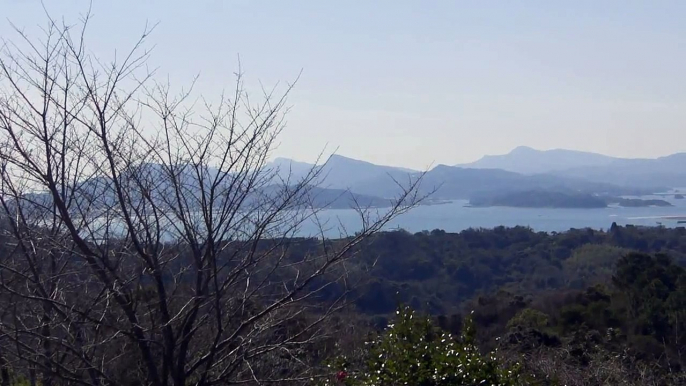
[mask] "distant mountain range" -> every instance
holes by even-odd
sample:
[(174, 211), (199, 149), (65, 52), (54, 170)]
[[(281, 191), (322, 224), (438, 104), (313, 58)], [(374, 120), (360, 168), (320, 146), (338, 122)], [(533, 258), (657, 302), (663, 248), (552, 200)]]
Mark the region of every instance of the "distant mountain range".
[[(219, 171), (211, 167), (204, 168), (202, 182), (191, 167), (177, 166), (173, 180), (167, 169), (161, 165), (153, 163), (145, 163), (120, 172), (120, 183), (126, 194), (127, 205), (140, 206), (147, 200), (155, 201), (157, 209), (165, 210), (179, 205), (176, 200), (176, 185), (184, 197), (182, 206), (187, 210), (199, 210), (204, 203), (202, 197), (208, 195), (208, 191)], [(214, 200), (216, 206), (229, 205), (240, 205), (243, 210), (256, 210), (279, 202), (286, 195), (293, 191), (291, 186), (296, 184), (297, 172), (303, 177), (313, 165), (294, 163), (291, 172), (293, 176), (290, 181), (283, 179), (266, 180), (262, 183), (250, 186), (255, 183), (247, 179), (227, 177), (216, 187)], [(290, 208), (303, 207), (338, 209), (346, 209), (357, 206), (366, 207), (388, 207), (392, 202), (380, 197), (357, 193), (347, 189), (317, 186), (316, 181), (300, 189), (303, 194), (288, 203)], [(105, 210), (119, 206), (118, 195), (110, 178), (101, 176), (81, 181), (73, 187), (74, 191), (71, 199), (75, 207)], [(33, 210), (40, 211), (51, 206), (52, 196), (46, 192), (27, 193), (28, 201), (25, 205), (34, 205)], [(263, 176), (268, 177), (272, 176), (271, 170), (266, 170)], [(280, 172), (286, 176), (286, 171)]]
[(482, 169), (498, 169), (525, 174), (553, 174), (559, 176), (580, 178), (589, 181), (602, 182), (625, 186), (644, 187), (666, 186), (673, 187), (686, 187), (686, 153), (680, 153), (653, 159), (633, 159), (612, 157), (594, 153), (559, 149), (542, 151), (526, 147), (519, 147), (507, 154), (486, 156), (475, 162), (455, 166)]
[(542, 174), (528, 175), (497, 169), (478, 169), (455, 167), (444, 165), (439, 165), (425, 174), (422, 181), (423, 189), (439, 188), (433, 196), (439, 199), (470, 199), (477, 196), (494, 192), (507, 192), (541, 190), (574, 193), (572, 192), (608, 195), (641, 195), (649, 193), (655, 190), (664, 190), (660, 187), (645, 188), (628, 186), (623, 186), (602, 182), (591, 181), (571, 176), (561, 176), (550, 174)]
[[(519, 147), (508, 154), (497, 156), (487, 156), (471, 164), (453, 166), (439, 165), (425, 172), (398, 167), (379, 165), (338, 155), (331, 156), (324, 164), (317, 166), (284, 158), (277, 158), (265, 166), (267, 174), (276, 176), (264, 189), (248, 198), (248, 204), (266, 194), (278, 197), (283, 188), (300, 182), (313, 170), (319, 171), (319, 178), (309, 182), (311, 197), (307, 205), (322, 208), (346, 208), (355, 203), (365, 206), (378, 207), (386, 206), (402, 191), (401, 186), (407, 186), (421, 177), (420, 194), (432, 193), (429, 202), (459, 199), (477, 199), (498, 194), (519, 193), (528, 191), (555, 192), (573, 196), (578, 194), (611, 196), (644, 195), (673, 188), (686, 187), (686, 152), (655, 159), (622, 159), (591, 153), (566, 150), (541, 151), (525, 147)], [(145, 164), (128, 171), (150, 182), (150, 193), (161, 204), (173, 196), (171, 183), (160, 165)], [(116, 197), (106, 179), (99, 177), (78, 183), (78, 191), (85, 197), (97, 197), (99, 204), (106, 207), (115, 203)], [(194, 173), (186, 171), (177, 175), (193, 198), (197, 196), (192, 190), (199, 189), (200, 183)], [(217, 171), (208, 167), (203, 179), (212, 179)], [(135, 187), (128, 190), (133, 200), (138, 200)], [(36, 201), (49, 198), (43, 194), (36, 194)]]
[[(389, 166), (382, 166), (337, 155), (331, 157), (324, 165), (320, 166), (323, 178), (322, 188), (335, 189), (348, 189), (354, 193), (372, 197), (391, 198), (401, 191), (399, 185), (406, 185), (422, 175), (421, 193), (434, 192), (432, 198), (436, 200), (467, 199), (492, 192), (524, 191), (534, 189), (565, 192), (580, 192), (592, 194), (619, 195), (640, 195), (667, 188), (671, 185), (656, 184), (650, 185), (617, 184), (609, 183), (601, 179), (589, 179), (575, 175), (562, 161), (558, 162), (560, 168), (567, 171), (563, 173), (553, 173), (546, 170), (536, 174), (511, 171), (500, 168), (463, 167), (443, 165), (439, 165), (423, 174), (417, 171)], [(316, 166), (279, 157), (269, 167), (277, 169), (284, 180), (290, 172), (292, 181), (302, 177)], [(514, 153), (533, 153), (528, 156), (530, 164), (535, 164), (533, 154), (544, 153), (531, 149), (521, 148)], [(568, 165), (591, 167), (591, 162), (569, 161)], [(598, 163), (605, 156), (597, 156)], [(490, 166), (498, 166), (493, 162)]]
[[(332, 155), (324, 164), (317, 166), (319, 170), (318, 182), (320, 187), (328, 189), (347, 189), (356, 193), (377, 196), (393, 196), (398, 190), (398, 186), (392, 181), (409, 182), (408, 178), (419, 175), (418, 171), (405, 168), (379, 165), (338, 155)], [(277, 169), (280, 179), (293, 181), (302, 180), (316, 165), (296, 161), (285, 158), (277, 158), (266, 167)]]
[(619, 159), (616, 158), (594, 153), (561, 149), (548, 150), (543, 151), (524, 146), (520, 146), (511, 151), (510, 153), (502, 155), (487, 155), (472, 163), (455, 165), (459, 167), (483, 169), (500, 169), (525, 174), (537, 174), (558, 172), (575, 168), (607, 166)]

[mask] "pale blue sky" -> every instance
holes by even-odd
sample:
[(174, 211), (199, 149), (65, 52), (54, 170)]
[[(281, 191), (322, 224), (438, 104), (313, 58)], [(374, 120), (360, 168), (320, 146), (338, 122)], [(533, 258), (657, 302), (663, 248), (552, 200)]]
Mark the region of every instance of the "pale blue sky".
[[(311, 162), (324, 146), (338, 147), (340, 154), (379, 163), (421, 168), (431, 164), (468, 162), (486, 154), (506, 153), (518, 144), (542, 149), (565, 148), (593, 151), (612, 155), (651, 157), (686, 150), (686, 1), (305, 1), (94, 1), (89, 42), (94, 50), (106, 52), (130, 47), (147, 21), (160, 23), (151, 39), (157, 45), (150, 64), (160, 67), (160, 73), (183, 85), (200, 73), (199, 91), (210, 98), (231, 83), (238, 53), (249, 80), (267, 83), (293, 80), (303, 68), (303, 75), (291, 97), (292, 110), (277, 155)], [(7, 19), (29, 29), (44, 21), (39, 1), (0, 0), (0, 37), (10, 37)], [(87, 1), (45, 1), (52, 14), (72, 19), (88, 7)]]

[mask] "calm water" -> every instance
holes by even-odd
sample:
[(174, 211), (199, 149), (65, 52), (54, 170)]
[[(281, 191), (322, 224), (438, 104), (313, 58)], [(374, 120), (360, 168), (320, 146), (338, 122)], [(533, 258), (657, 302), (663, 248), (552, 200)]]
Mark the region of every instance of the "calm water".
[[(519, 225), (528, 226), (538, 231), (563, 231), (573, 228), (583, 228), (608, 229), (614, 221), (621, 226), (626, 224), (654, 226), (659, 222), (668, 227), (677, 226), (677, 220), (659, 219), (663, 216), (686, 216), (686, 199), (679, 200), (663, 196), (643, 196), (644, 199), (652, 198), (663, 199), (672, 203), (674, 207), (656, 207), (630, 208), (614, 207), (598, 209), (533, 209), (500, 207), (480, 208), (465, 207), (467, 200), (454, 201), (448, 204), (418, 207), (389, 223), (386, 229), (402, 228), (412, 232), (436, 229), (442, 229), (448, 232), (457, 232), (472, 227), (492, 228), (498, 226), (514, 226)], [(328, 210), (320, 213), (319, 218), (325, 221), (326, 237), (339, 237), (342, 233), (340, 229), (344, 228), (350, 234), (361, 228), (359, 217), (353, 210)], [(317, 234), (317, 226), (313, 223), (306, 223), (301, 230), (302, 237)]]

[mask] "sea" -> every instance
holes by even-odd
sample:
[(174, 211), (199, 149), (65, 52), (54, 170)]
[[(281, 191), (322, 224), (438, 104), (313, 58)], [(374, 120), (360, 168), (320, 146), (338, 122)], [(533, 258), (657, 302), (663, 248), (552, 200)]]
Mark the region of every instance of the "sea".
[[(686, 199), (676, 199), (672, 193), (652, 196), (630, 197), (626, 198), (660, 199), (673, 203), (673, 207), (640, 207), (634, 208), (614, 206), (605, 208), (583, 209), (489, 207), (468, 207), (468, 200), (457, 200), (441, 204), (418, 206), (388, 222), (384, 228), (386, 230), (403, 229), (412, 233), (428, 230), (440, 229), (449, 232), (457, 232), (470, 228), (484, 228), (526, 226), (536, 231), (553, 232), (560, 232), (575, 228), (609, 229), (614, 222), (620, 225), (677, 227), (686, 226), (686, 222), (679, 225), (678, 221), (686, 221)], [(337, 209), (318, 212), (317, 221), (305, 221), (297, 232), (304, 237), (322, 235), (322, 229), (325, 237), (334, 238), (352, 234), (363, 228), (359, 213), (351, 209)], [(383, 215), (385, 209), (377, 209), (368, 214), (372, 217)]]

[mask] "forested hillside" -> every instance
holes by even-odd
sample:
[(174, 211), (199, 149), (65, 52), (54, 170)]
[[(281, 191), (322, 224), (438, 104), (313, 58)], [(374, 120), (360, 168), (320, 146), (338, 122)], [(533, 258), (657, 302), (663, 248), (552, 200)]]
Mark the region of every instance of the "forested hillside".
[(391, 312), (399, 301), (436, 313), (449, 312), (458, 308), (465, 301), (478, 294), (487, 293), (503, 288), (519, 294), (533, 294), (547, 289), (568, 288), (579, 289), (609, 280), (618, 258), (632, 251), (651, 253), (667, 253), (678, 262), (686, 262), (686, 229), (620, 227), (613, 225), (609, 232), (589, 229), (574, 229), (560, 233), (536, 232), (526, 227), (465, 230), (459, 233), (448, 233), (436, 230), (412, 234), (402, 231), (382, 233), (377, 235), (360, 249), (365, 263), (369, 265), (370, 288), (364, 290), (358, 304), (362, 311), (372, 314)]
[(641, 385), (645, 384), (668, 385), (686, 382), (683, 371), (686, 334), (686, 229), (619, 227), (614, 224), (609, 231), (577, 229), (551, 234), (536, 232), (524, 227), (469, 230), (453, 234), (437, 230), (411, 234), (401, 231), (378, 234), (362, 250), (363, 259), (368, 265), (368, 285), (358, 291), (354, 313), (372, 332), (398, 322), (394, 312), (400, 303), (430, 316), (435, 326), (458, 337), (463, 332), (465, 319), (474, 325), (477, 344), (483, 352), (494, 350), (501, 363), (520, 364), (519, 370), (531, 377), (525, 384), (595, 385), (606, 384)]

